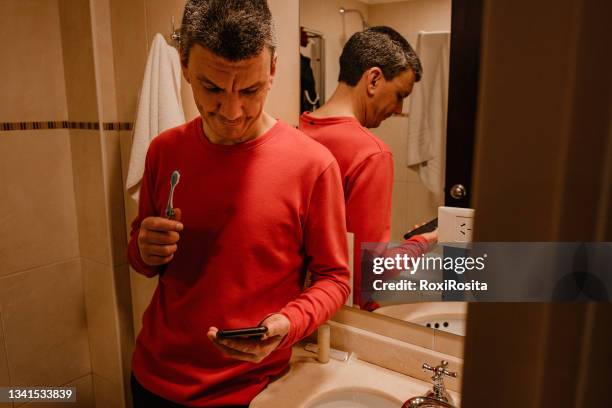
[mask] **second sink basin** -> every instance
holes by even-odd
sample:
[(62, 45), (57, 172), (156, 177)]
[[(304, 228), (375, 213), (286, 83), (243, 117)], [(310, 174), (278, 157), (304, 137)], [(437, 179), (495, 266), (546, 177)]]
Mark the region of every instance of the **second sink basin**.
[(338, 389), (321, 394), (306, 405), (306, 408), (369, 408), (373, 407), (378, 408), (398, 408), (402, 406), (403, 402), (378, 391), (372, 389), (347, 387)]

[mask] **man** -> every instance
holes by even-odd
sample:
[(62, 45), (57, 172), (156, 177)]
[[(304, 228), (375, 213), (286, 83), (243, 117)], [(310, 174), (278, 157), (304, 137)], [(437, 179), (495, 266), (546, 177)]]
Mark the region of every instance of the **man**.
[[(362, 285), (361, 262), (361, 243), (387, 243), (390, 238), (393, 179), (393, 158), (389, 147), (366, 128), (375, 128), (394, 113), (401, 113), (403, 101), (411, 92), (415, 82), (420, 80), (422, 73), (420, 61), (410, 45), (399, 33), (389, 27), (378, 26), (354, 34), (344, 46), (340, 59), (339, 85), (331, 97), (318, 111), (303, 113), (300, 119), (300, 129), (329, 149), (340, 164), (346, 204), (347, 230), (355, 234), (355, 247), (354, 303), (368, 310), (374, 309), (377, 305), (368, 298), (362, 298), (362, 290), (366, 285)], [(402, 252), (415, 256), (426, 251), (429, 243), (437, 241), (437, 232), (415, 236), (403, 245)]]
[[(339, 168), (333, 157), (323, 146), (263, 111), (263, 106), (274, 77), (277, 62), (272, 18), (265, 0), (188, 0), (181, 27), (181, 57), (184, 77), (190, 83), (200, 117), (155, 137), (148, 150), (137, 217), (132, 224), (128, 253), (131, 266), (148, 277), (159, 275), (159, 283), (143, 319), (143, 327), (137, 339), (133, 359), (133, 393), (136, 407), (173, 406), (245, 406), (275, 376), (287, 369), (291, 345), (325, 322), (344, 302), (349, 292), (345, 219)], [(217, 330), (257, 326), (267, 326), (267, 334), (261, 339), (217, 339)], [(174, 196), (176, 219), (164, 219), (171, 175), (177, 169), (181, 175)], [(314, 274), (312, 287), (302, 291), (306, 268)]]

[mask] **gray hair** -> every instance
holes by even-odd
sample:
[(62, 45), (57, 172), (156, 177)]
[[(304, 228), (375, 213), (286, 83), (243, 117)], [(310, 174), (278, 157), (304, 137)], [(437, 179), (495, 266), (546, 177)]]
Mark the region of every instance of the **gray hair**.
[(373, 67), (377, 67), (381, 69), (385, 79), (391, 80), (401, 72), (411, 69), (414, 71), (417, 83), (422, 78), (422, 66), (418, 57), (406, 39), (390, 27), (384, 26), (376, 26), (353, 34), (345, 45), (340, 58), (340, 68), (339, 81), (354, 86), (358, 83), (365, 71)]
[(180, 47), (181, 61), (186, 65), (189, 59), (190, 50), (194, 44), (198, 44), (219, 56), (231, 61), (238, 61), (250, 58), (260, 53), (264, 47), (269, 48), (273, 55), (277, 45), (274, 23), (266, 0), (188, 0), (185, 6), (180, 32)]

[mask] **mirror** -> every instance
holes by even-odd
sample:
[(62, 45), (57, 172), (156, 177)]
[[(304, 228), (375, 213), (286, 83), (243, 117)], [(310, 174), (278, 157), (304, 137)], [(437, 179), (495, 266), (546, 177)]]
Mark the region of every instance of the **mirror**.
[[(416, 225), (437, 218), (438, 207), (445, 204), (444, 187), (446, 164), (446, 137), (450, 59), (451, 0), (411, 0), (407, 1), (359, 0), (326, 1), (314, 0), (300, 0), (300, 53), (301, 57), (300, 104), (302, 111), (314, 111), (329, 100), (338, 86), (339, 58), (344, 46), (351, 35), (368, 27), (389, 26), (401, 34), (410, 44), (420, 58), (423, 69), (423, 79), (416, 83), (410, 96), (404, 99), (401, 113), (397, 112), (369, 131), (388, 146), (393, 156), (393, 184), (390, 239), (392, 243), (401, 243), (405, 234)], [(467, 307), (466, 302), (415, 302), (378, 298), (374, 294), (372, 300), (377, 303), (372, 312), (416, 324), (464, 336)]]

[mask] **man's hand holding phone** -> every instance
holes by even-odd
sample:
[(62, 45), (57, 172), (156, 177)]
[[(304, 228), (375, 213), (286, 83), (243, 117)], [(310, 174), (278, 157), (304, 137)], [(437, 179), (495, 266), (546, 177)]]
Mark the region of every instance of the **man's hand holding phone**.
[(141, 223), (140, 229), (137, 242), (141, 257), (145, 264), (152, 266), (164, 265), (172, 260), (177, 249), (177, 243), (179, 239), (179, 232), (183, 230), (183, 225), (180, 221), (181, 215), (181, 209), (174, 208), (175, 215), (173, 220), (161, 217), (147, 217)]
[(290, 321), (283, 314), (273, 314), (266, 318), (260, 325), (266, 327), (267, 331), (263, 336), (259, 335), (252, 337), (233, 337), (229, 338), (217, 336), (219, 329), (211, 326), (206, 334), (211, 341), (221, 352), (230, 357), (240, 360), (259, 363), (273, 351), (276, 349), (290, 329)]
[(404, 239), (408, 239), (413, 236), (419, 235), (426, 239), (429, 245), (437, 244), (438, 240), (438, 219), (436, 218), (431, 221), (426, 223), (418, 224), (414, 225), (413, 229), (404, 235)]

